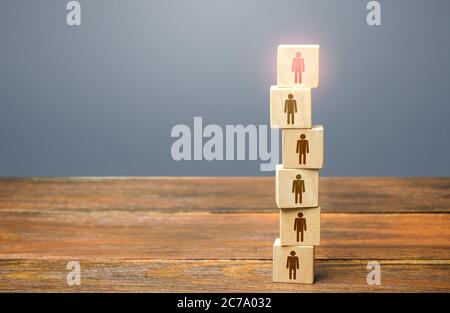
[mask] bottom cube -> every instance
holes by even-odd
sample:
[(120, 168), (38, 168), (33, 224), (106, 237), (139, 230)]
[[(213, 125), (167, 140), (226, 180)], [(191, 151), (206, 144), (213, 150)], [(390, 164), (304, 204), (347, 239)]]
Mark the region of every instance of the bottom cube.
[(279, 237), (274, 241), (273, 252), (273, 281), (276, 282), (297, 283), (308, 284), (313, 284), (314, 280), (314, 263), (315, 259), (314, 250), (314, 246), (281, 246)]

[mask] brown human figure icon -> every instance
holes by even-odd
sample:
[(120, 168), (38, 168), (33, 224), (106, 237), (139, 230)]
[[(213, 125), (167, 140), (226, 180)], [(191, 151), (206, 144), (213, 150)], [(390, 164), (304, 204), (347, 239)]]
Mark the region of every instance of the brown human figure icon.
[(287, 115), (287, 124), (294, 124), (294, 117), (296, 112), (297, 114), (297, 103), (295, 99), (293, 99), (294, 97), (292, 93), (288, 94), (288, 99), (285, 100), (285, 104), (284, 111)]
[(297, 154), (299, 154), (299, 164), (306, 164), (306, 157), (309, 152), (309, 142), (306, 138), (306, 136), (305, 134), (301, 134), (299, 140), (297, 140), (296, 151)]
[(296, 175), (296, 179), (293, 180), (292, 189), (293, 194), (294, 192), (295, 198), (295, 203), (302, 203), (302, 195), (305, 191), (305, 185), (304, 180), (301, 179), (302, 177), (300, 174)]
[(296, 255), (295, 251), (291, 251), (290, 254), (291, 255), (287, 257), (287, 261), (286, 268), (290, 269), (289, 270), (289, 279), (293, 279), (296, 280), (296, 272), (298, 268), (299, 270), (299, 259)]
[(294, 72), (295, 78), (295, 83), (297, 83), (301, 84), (302, 82), (302, 74), (305, 70), (304, 58), (301, 57), (301, 53), (299, 52), (297, 52), (292, 62), (292, 72)]
[(299, 217), (295, 218), (294, 225), (294, 231), (296, 231), (297, 238), (297, 242), (299, 242), (300, 236), (299, 236), (301, 233), (301, 242), (305, 241), (304, 240), (304, 231), (307, 231), (306, 218), (303, 217), (303, 213), (299, 212), (297, 216)]

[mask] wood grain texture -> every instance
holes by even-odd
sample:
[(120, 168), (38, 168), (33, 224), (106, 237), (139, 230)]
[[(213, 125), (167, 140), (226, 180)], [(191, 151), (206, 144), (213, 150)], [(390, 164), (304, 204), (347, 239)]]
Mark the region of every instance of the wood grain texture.
[[(277, 212), (275, 201), (275, 177), (163, 177), (134, 178), (0, 178), (0, 211), (17, 211), (24, 210), (31, 211), (68, 209), (76, 211), (95, 210), (103, 210), (183, 212), (191, 211), (226, 212)], [(319, 185), (319, 202), (323, 212), (360, 212), (376, 213), (399, 212), (450, 212), (450, 178), (428, 178), (424, 177), (404, 178), (367, 178), (321, 177)]]
[[(321, 225), (321, 246), (317, 247), (316, 283), (312, 285), (272, 284), (272, 245), (279, 232), (278, 213), (275, 203), (274, 178), (237, 177), (227, 178), (172, 177), (156, 178), (0, 178), (0, 291), (84, 291), (191, 292), (198, 291), (251, 292), (384, 291), (407, 292), (433, 291), (449, 292), (450, 246), (450, 178), (320, 178)], [(80, 260), (82, 270), (82, 286), (69, 288), (66, 283), (66, 264), (72, 260)], [(382, 287), (366, 286), (367, 263), (371, 259), (382, 263)]]
[(81, 261), (81, 286), (68, 287), (66, 283), (66, 266), (69, 260), (2, 260), (0, 264), (0, 290), (7, 291), (35, 292), (39, 291), (54, 292), (163, 292), (318, 292), (448, 292), (450, 287), (449, 262), (413, 262), (401, 263), (389, 261), (381, 262), (381, 286), (370, 286), (366, 284), (367, 262), (359, 261), (316, 261), (316, 272), (315, 285), (272, 283), (272, 262), (261, 260), (134, 260), (114, 261)]
[[(49, 258), (112, 259), (271, 259), (273, 240), (279, 236), (279, 213), (239, 213), (215, 214), (198, 212), (173, 214), (153, 213), (138, 211), (86, 211), (54, 210), (52, 211), (2, 212), (0, 220), (0, 258), (5, 259)], [(322, 215), (321, 245), (316, 250), (316, 258), (323, 259), (450, 259), (450, 214), (346, 214), (328, 213)]]

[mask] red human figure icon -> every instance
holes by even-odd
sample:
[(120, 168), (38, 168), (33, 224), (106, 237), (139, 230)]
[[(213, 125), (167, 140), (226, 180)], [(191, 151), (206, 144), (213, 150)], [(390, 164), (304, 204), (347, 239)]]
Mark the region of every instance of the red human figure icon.
[(305, 70), (304, 58), (301, 57), (301, 53), (299, 52), (297, 52), (295, 56), (295, 58), (293, 58), (292, 65), (292, 72), (294, 72), (295, 78), (295, 83), (297, 83), (301, 84), (302, 82), (302, 74)]

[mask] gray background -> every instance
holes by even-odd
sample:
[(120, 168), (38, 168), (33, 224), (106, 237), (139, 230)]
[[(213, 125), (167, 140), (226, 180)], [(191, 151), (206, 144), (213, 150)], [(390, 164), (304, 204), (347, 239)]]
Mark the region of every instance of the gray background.
[(82, 27), (68, 27), (65, 22), (67, 1), (1, 0), (0, 9), (0, 176), (181, 175), (273, 175), (273, 172), (259, 173), (259, 161), (173, 161), (170, 154), (172, 126), (181, 123), (193, 126), (193, 116), (202, 116), (205, 124), (269, 124), (269, 86), (276, 83), (276, 46), (281, 43), (317, 43), (321, 45), (321, 86), (313, 91), (313, 122), (323, 124), (326, 131), (324, 175), (363, 176), (419, 175), (450, 176), (449, 76), (450, 72), (449, 16), (450, 1), (382, 1), (382, 27), (371, 27), (366, 24), (366, 0), (321, 1), (189, 0), (140, 1), (82, 0)]

